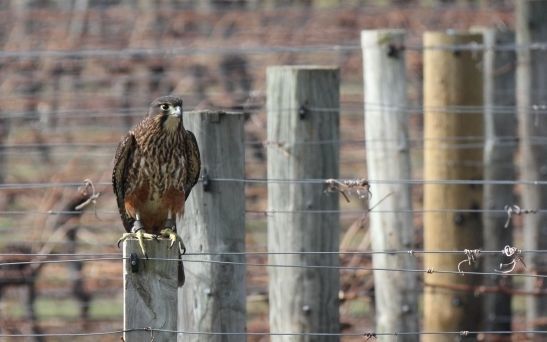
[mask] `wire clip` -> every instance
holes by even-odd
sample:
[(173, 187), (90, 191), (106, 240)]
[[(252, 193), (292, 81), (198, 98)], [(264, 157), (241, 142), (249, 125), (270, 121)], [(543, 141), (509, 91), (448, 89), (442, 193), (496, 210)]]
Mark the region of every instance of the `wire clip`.
[[(514, 271), (516, 267), (517, 263), (521, 263), (526, 269), (526, 265), (523, 258), (522, 254), (522, 250), (512, 246), (506, 245), (501, 252), (504, 256), (513, 259), (508, 263), (500, 263), (499, 270), (494, 270), (497, 272), (506, 274)], [(509, 269), (503, 269), (509, 267)]]
[(504, 226), (504, 228), (508, 228), (513, 214), (519, 215), (533, 213), (533, 214), (537, 213), (537, 210), (531, 209), (522, 209), (517, 205), (505, 205), (504, 209), (507, 213), (508, 217), (506, 222)]
[(129, 258), (131, 270), (132, 273), (138, 273), (139, 269), (139, 258), (137, 254), (138, 253), (131, 253)]
[(470, 266), (475, 263), (476, 263), (480, 255), (480, 249), (468, 250), (470, 249), (464, 249), (464, 253), (467, 257), (467, 258), (459, 262), (457, 266), (458, 272), (463, 276), (465, 273), (461, 269), (461, 265), (467, 261)]
[(363, 336), (365, 339), (365, 341), (376, 340), (377, 338), (377, 337), (376, 333), (372, 332), (367, 332), (363, 334)]
[(206, 168), (203, 168), (202, 172), (201, 173), (201, 180), (204, 193), (205, 192), (210, 192), (211, 190), (211, 182), (210, 177)]

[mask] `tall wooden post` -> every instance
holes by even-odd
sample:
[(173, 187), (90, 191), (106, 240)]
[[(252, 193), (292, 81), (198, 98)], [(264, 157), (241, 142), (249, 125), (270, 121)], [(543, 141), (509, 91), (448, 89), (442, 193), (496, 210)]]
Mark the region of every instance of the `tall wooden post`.
[[(405, 111), (406, 103), (406, 84), (404, 51), (403, 50), (405, 33), (401, 30), (374, 30), (362, 32), (361, 36), (364, 62), (365, 126), (367, 165), (368, 179), (401, 180), (411, 179), (407, 116)], [(410, 185), (402, 183), (375, 184), (373, 192), (378, 200), (389, 195), (376, 206), (379, 212), (371, 211), (369, 217), (372, 249), (380, 251), (389, 250), (409, 250), (414, 248), (413, 238), (414, 234), (411, 207)], [(417, 298), (416, 294), (417, 282), (416, 274), (403, 272), (395, 273), (378, 271), (374, 273), (376, 312), (376, 332), (410, 332), (419, 331)], [(396, 254), (374, 254), (373, 259), (374, 268), (416, 269), (416, 260), (412, 256)], [(410, 341), (418, 341), (419, 335), (405, 337)]]
[[(161, 342), (172, 341), (176, 339), (176, 333), (149, 331), (144, 331), (145, 328), (163, 329), (173, 331), (177, 330), (177, 278), (178, 272), (177, 261), (157, 260), (153, 259), (178, 259), (178, 248), (168, 248), (171, 241), (164, 239), (156, 241), (144, 241), (149, 259), (145, 261), (137, 240), (126, 240), (123, 244), (124, 294), (124, 330), (130, 330), (123, 334), (125, 341), (132, 341), (141, 342), (150, 341), (154, 336), (154, 341)], [(131, 257), (132, 253), (139, 258), (133, 266)], [(130, 329), (139, 329), (134, 331)]]
[[(514, 88), (515, 90), (516, 51), (495, 50), (495, 46), (513, 44), (516, 36), (510, 31), (500, 31), (489, 28), (480, 28), (486, 49), (484, 56), (484, 117), (485, 135), (484, 158), (484, 181), (509, 180), (515, 180), (515, 169), (513, 163), (516, 139), (506, 139), (516, 135), (516, 116), (513, 111), (501, 110), (500, 106), (510, 108), (515, 106)], [(511, 295), (507, 293), (488, 293), (483, 295), (483, 330), (506, 331), (511, 330)], [(500, 250), (506, 245), (512, 245), (512, 227), (505, 228), (506, 216), (500, 213), (484, 212), (483, 217), (484, 228), (483, 235), (483, 250)], [(486, 183), (484, 187), (484, 208), (491, 210), (503, 209), (505, 205), (512, 205), (515, 201), (512, 184), (492, 184)], [(482, 262), (483, 272), (491, 272), (499, 268), (500, 260), (498, 256), (491, 255), (483, 258)], [(500, 275), (484, 277), (483, 281), (486, 286), (510, 285), (511, 278)]]
[[(268, 210), (273, 212), (268, 218), (268, 252), (337, 252), (339, 248), (339, 215), (336, 211), (339, 207), (337, 194), (324, 192), (324, 185), (311, 182), (290, 182), (290, 180), (337, 178), (339, 157), (339, 71), (335, 68), (312, 66), (281, 66), (267, 68), (268, 142), (268, 179), (281, 179), (289, 182), (268, 182)], [(280, 332), (303, 333), (308, 332), (339, 333), (339, 271), (335, 269), (269, 267), (270, 329), (272, 333)], [(269, 264), (339, 266), (338, 254), (305, 255), (276, 254), (269, 256)], [(317, 337), (301, 336), (272, 336), (271, 341), (338, 341), (339, 337), (329, 336)], [(335, 210), (327, 213), (298, 213), (302, 211)]]
[[(534, 110), (534, 107), (544, 111), (547, 103), (547, 50), (533, 50), (529, 48), (530, 43), (540, 42), (544, 44), (547, 40), (547, 23), (544, 18), (547, 11), (547, 1), (537, 1), (524, 0), (516, 2), (516, 34), (517, 46), (523, 46), (518, 51), (517, 84), (518, 132), (520, 144), (519, 154), (520, 158), (520, 179), (524, 181), (547, 181), (547, 146), (537, 142), (537, 138), (547, 136), (547, 116)], [(523, 218), (524, 228), (524, 249), (534, 250), (539, 249), (547, 249), (547, 217), (544, 213), (534, 215), (527, 215)], [(547, 298), (539, 296), (529, 296), (526, 300), (526, 316), (528, 328), (543, 330), (547, 328), (547, 323), (540, 324), (536, 322), (539, 318), (547, 316)], [(547, 186), (523, 185), (520, 192), (522, 207), (532, 209), (542, 209), (547, 207)], [(543, 274), (547, 273), (547, 258), (541, 254), (537, 254), (527, 259), (528, 271)], [(547, 281), (541, 285), (534, 279), (526, 279), (525, 288), (530, 291), (537, 290), (539, 285), (543, 289), (547, 288)]]
[[(482, 248), (481, 215), (476, 213), (453, 212), (452, 209), (482, 209), (482, 187), (475, 185), (454, 185), (444, 184), (442, 180), (482, 180), (482, 168), (469, 168), (467, 164), (482, 163), (482, 147), (464, 146), (478, 137), (477, 141), (482, 142), (483, 130), (483, 120), (481, 111), (460, 113), (455, 107), (462, 106), (473, 106), (480, 108), (483, 102), (482, 73), (480, 66), (483, 53), (449, 48), (450, 46), (474, 43), (482, 44), (481, 34), (426, 32), (424, 36), (424, 129), (424, 177), (427, 182), (424, 186), (424, 241), (424, 250), (457, 250)], [(424, 331), (442, 331), (477, 330), (480, 313), (480, 300), (471, 292), (460, 292), (452, 291), (445, 287), (456, 284), (474, 285), (479, 283), (480, 279), (470, 275), (465, 276), (433, 273), (424, 276), (426, 287), (424, 291)], [(452, 254), (425, 254), (424, 259), (424, 267), (433, 269), (456, 270), (458, 264), (464, 257)], [(451, 341), (453, 337), (445, 336), (425, 335), (423, 341)]]
[[(243, 182), (223, 181), (214, 181), (221, 178), (243, 180), (244, 176), (243, 114), (204, 111), (186, 114), (184, 125), (195, 134), (201, 153), (203, 182), (196, 184), (186, 204), (185, 215), (179, 229), (189, 255), (184, 256), (185, 261), (186, 283), (179, 291), (179, 329), (189, 331), (239, 333), (246, 331), (246, 303), (245, 266), (234, 264), (223, 264), (206, 262), (210, 260), (214, 261), (244, 263), (245, 255), (190, 255), (194, 253), (240, 253), (245, 251), (245, 199)], [(244, 335), (181, 335), (178, 341), (245, 341)], [(198, 259), (205, 262), (191, 262)]]

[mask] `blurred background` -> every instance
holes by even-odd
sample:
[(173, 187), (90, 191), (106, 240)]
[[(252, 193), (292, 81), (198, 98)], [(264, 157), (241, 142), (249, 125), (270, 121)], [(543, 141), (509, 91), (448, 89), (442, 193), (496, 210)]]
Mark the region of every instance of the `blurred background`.
[[(122, 266), (120, 260), (96, 260), (120, 253), (115, 243), (123, 231), (110, 186), (113, 155), (120, 137), (145, 116), (150, 100), (171, 93), (183, 96), (186, 110), (217, 109), (246, 112), (246, 178), (266, 178), (266, 152), (262, 143), (266, 140), (265, 87), (266, 67), (276, 65), (318, 64), (339, 66), (341, 75), (341, 135), (340, 178), (366, 178), (364, 143), (362, 60), (360, 30), (378, 28), (402, 28), (407, 30), (407, 45), (420, 47), (425, 30), (468, 29), (476, 25), (511, 30), (515, 27), (514, 2), (499, 0), (380, 0), (374, 1), (330, 0), (157, 0), (5, 0), (0, 2), (0, 225), (0, 254), (3, 262), (17, 263), (0, 269), (0, 333), (9, 334), (108, 331), (122, 327)], [(342, 273), (341, 316), (342, 332), (359, 332), (374, 328), (374, 289), (371, 271)], [(267, 270), (255, 267), (247, 270), (248, 332), (268, 332)], [(266, 185), (246, 184), (247, 229), (247, 250), (266, 251), (266, 217), (255, 212), (266, 210)], [(341, 249), (371, 248), (365, 219), (353, 211), (342, 215)], [(409, 107), (420, 108), (422, 99), (422, 49), (406, 49)], [(413, 177), (422, 179), (422, 133), (423, 113), (419, 109), (409, 115)], [(42, 263), (44, 253), (88, 254), (93, 261)], [(513, 327), (522, 327), (524, 304), (516, 298), (512, 319)], [(368, 256), (341, 256), (342, 265), (370, 265)], [(421, 213), (414, 213), (417, 248), (421, 248)], [(342, 209), (365, 209), (368, 203), (356, 201), (346, 204), (342, 198)], [(416, 209), (421, 206), (421, 185), (412, 187)], [(119, 340), (119, 335), (86, 339), (110, 341)], [(515, 221), (515, 241), (520, 241), (520, 223)], [(265, 262), (266, 257), (254, 255), (249, 261)], [(508, 97), (515, 89), (507, 89)]]

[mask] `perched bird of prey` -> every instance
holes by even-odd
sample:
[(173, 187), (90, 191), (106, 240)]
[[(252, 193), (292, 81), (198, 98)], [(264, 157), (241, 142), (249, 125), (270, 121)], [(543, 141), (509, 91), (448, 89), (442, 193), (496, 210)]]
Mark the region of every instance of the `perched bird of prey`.
[[(112, 179), (114, 191), (122, 221), (127, 233), (123, 234), (118, 243), (128, 238), (136, 238), (145, 257), (147, 257), (143, 239), (154, 239), (159, 236), (169, 238), (172, 246), (177, 241), (182, 255), (186, 251), (181, 238), (176, 232), (176, 219), (182, 217), (186, 200), (198, 179), (201, 166), (199, 149), (194, 134), (184, 128), (182, 99), (175, 96), (164, 96), (153, 101), (149, 107), (148, 116), (138, 124), (120, 142), (116, 152)], [(179, 287), (184, 283), (184, 274), (181, 261), (179, 267)]]

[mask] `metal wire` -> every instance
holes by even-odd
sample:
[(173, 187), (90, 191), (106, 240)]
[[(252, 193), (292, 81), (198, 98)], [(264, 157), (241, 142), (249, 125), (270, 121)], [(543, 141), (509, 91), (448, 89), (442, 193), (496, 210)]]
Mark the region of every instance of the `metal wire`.
[[(543, 185), (547, 185), (547, 180), (486, 180), (442, 179), (436, 180), (414, 179), (407, 179), (385, 180), (380, 179), (372, 180), (367, 180), (369, 184), (397, 184), (420, 185)], [(209, 181), (226, 182), (259, 183), (266, 184), (324, 184), (327, 179), (279, 179), (269, 178), (265, 179), (251, 178), (244, 179), (234, 178), (213, 178)]]
[(21, 337), (68, 337), (91, 336), (113, 335), (134, 332), (141, 332), (149, 334), (154, 332), (184, 335), (219, 336), (299, 336), (318, 337), (322, 336), (353, 337), (373, 338), (379, 336), (397, 336), (428, 335), (452, 335), (465, 336), (483, 334), (508, 335), (517, 334), (546, 335), (547, 331), (543, 330), (505, 330), (483, 331), (442, 331), (436, 332), (426, 331), (404, 332), (377, 332), (368, 331), (357, 333), (330, 333), (308, 332), (209, 332), (165, 329), (161, 328), (143, 327), (144, 328), (122, 329), (109, 331), (78, 333), (47, 333), (25, 334), (0, 334), (0, 337), (10, 337), (14, 338)]
[[(524, 110), (532, 112), (533, 115), (547, 115), (547, 104), (540, 103), (527, 106), (485, 106), (461, 105), (439, 106), (391, 106), (379, 103), (359, 102), (349, 102), (360, 107), (352, 108), (342, 106), (347, 102), (342, 102), (340, 107), (308, 107), (307, 109), (316, 114), (324, 113), (328, 114), (333, 113), (363, 113), (366, 118), (366, 111), (401, 112), (413, 114), (422, 114), (425, 112), (438, 112), (454, 114), (459, 114), (484, 115), (484, 112), (487, 108), (492, 114), (499, 115), (514, 115), (517, 111)], [(110, 118), (117, 117), (145, 117), (148, 107), (134, 107), (130, 108), (118, 107), (111, 108), (102, 108), (88, 109), (76, 108), (53, 111), (47, 116), (61, 117), (73, 119), (84, 119), (102, 117)], [(25, 118), (34, 117), (37, 121), (40, 116), (36, 111), (20, 111), (18, 112), (8, 112), (0, 113), (0, 118)], [(246, 113), (244, 114), (261, 112), (265, 111), (266, 107), (244, 109), (243, 111), (230, 108), (216, 107), (211, 110), (216, 110)], [(285, 108), (277, 108), (275, 112), (297, 113), (300, 108), (294, 107), (289, 107)], [(197, 109), (187, 109), (188, 112), (197, 112)], [(241, 104), (243, 108), (246, 105)]]
[[(418, 185), (530, 185), (543, 186), (547, 185), (547, 180), (486, 180), (442, 179), (436, 180), (414, 179), (400, 179), (392, 180), (373, 179), (367, 180), (369, 184), (395, 184)], [(300, 179), (248, 178), (244, 179), (240, 178), (213, 178), (209, 181), (222, 182), (236, 182), (250, 184), (313, 184), (324, 185), (327, 179)], [(76, 187), (81, 186), (82, 182), (34, 182), (32, 183), (8, 183), (0, 184), (0, 190), (21, 190), (62, 187)], [(112, 182), (99, 182), (94, 185), (101, 186), (111, 186)], [(341, 182), (345, 179), (339, 179)]]
[[(305, 252), (299, 251), (275, 252), (259, 251), (233, 252), (188, 252), (183, 255), (187, 256), (244, 256), (277, 255), (362, 255), (385, 254), (389, 255), (406, 254), (410, 255), (423, 254), (465, 254), (465, 250), (384, 250), (380, 251), (309, 251)], [(13, 256), (26, 256), (57, 257), (122, 257), (122, 253), (0, 253), (0, 257)], [(523, 254), (547, 254), (547, 250), (519, 250)], [(501, 250), (480, 250), (480, 254), (503, 254), (503, 249)]]
[(211, 55), (215, 56), (229, 54), (259, 54), (282, 53), (304, 53), (333, 52), (337, 53), (347, 51), (355, 51), (360, 49), (360, 45), (316, 45), (312, 46), (268, 46), (240, 47), (235, 46), (215, 47), (174, 47), (165, 48), (160, 47), (152, 48), (101, 49), (63, 50), (36, 50), (14, 51), (0, 51), (0, 59), (10, 59), (14, 58), (19, 59), (54, 58), (98, 58), (105, 59), (134, 57), (137, 56), (146, 58), (147, 57), (162, 56), (166, 57), (179, 56), (188, 56)]
[(102, 257), (96, 258), (82, 258), (74, 259), (52, 260), (39, 260), (23, 261), (1, 262), (0, 267), (9, 266), (25, 265), (40, 264), (52, 264), (65, 263), (89, 261), (118, 261), (124, 259), (117, 257)]
[[(486, 142), (495, 142), (498, 147), (518, 146), (519, 136), (499, 136), (489, 139), (483, 136), (460, 136), (458, 137), (430, 138), (412, 138), (408, 139), (408, 143), (421, 143), (430, 142), (445, 143), (447, 147), (458, 148), (472, 148), (483, 147)], [(245, 145), (260, 147), (264, 147), (277, 148), (278, 145), (286, 143), (290, 145), (319, 145), (338, 144), (343, 145), (356, 144), (367, 144), (381, 142), (387, 142), (400, 143), (402, 139), (379, 138), (377, 139), (336, 139), (284, 142), (286, 141), (268, 141), (250, 140), (244, 141)], [(0, 149), (33, 149), (37, 148), (41, 149), (46, 148), (116, 148), (118, 141), (111, 142), (65, 142), (43, 143), (20, 143), (0, 144)], [(547, 138), (542, 136), (531, 136), (527, 138), (534, 145), (547, 145)], [(23, 153), (28, 153), (28, 150)]]
[[(305, 214), (317, 215), (330, 214), (353, 215), (363, 215), (371, 212), (378, 213), (411, 213), (415, 214), (430, 213), (487, 213), (503, 215), (507, 215), (507, 210), (503, 209), (479, 209), (457, 208), (438, 208), (432, 209), (425, 208), (421, 209), (375, 209), (371, 210), (363, 209), (358, 209), (354, 210), (350, 209), (316, 210), (307, 209), (299, 210), (246, 210), (244, 214), (251, 215), (258, 215), (266, 217), (271, 215), (284, 214), (290, 214), (294, 215)], [(9, 216), (20, 216), (27, 215), (31, 216), (42, 215), (85, 215), (87, 216), (96, 214), (101, 215), (114, 215), (120, 213), (115, 210), (99, 210), (91, 212), (71, 211), (54, 210), (46, 211), (22, 210), (6, 210), (0, 211), (0, 215)], [(547, 209), (536, 209), (532, 214), (543, 214), (547, 213)]]
[[(358, 44), (326, 44), (324, 45), (294, 46), (285, 45), (271, 46), (246, 46), (242, 47), (232, 46), (188, 47), (166, 47), (144, 48), (109, 49), (54, 50), (0, 51), (0, 59), (73, 58), (98, 58), (105, 59), (138, 57), (171, 56), (188, 56), (237, 54), (241, 55), (291, 53), (311, 53), (326, 52), (339, 53), (364, 49), (379, 48), (375, 46), (362, 46)], [(405, 50), (423, 51), (428, 50), (461, 51), (479, 52), (488, 51), (519, 51), (526, 50), (547, 51), (547, 43), (541, 42), (535, 42), (527, 44), (499, 44), (492, 46), (473, 42), (468, 44), (440, 45), (433, 45), (407, 44), (403, 46)]]
[[(423, 269), (386, 268), (370, 267), (348, 266), (314, 265), (275, 264), (254, 263), (230, 261), (208, 260), (202, 260), (190, 259), (186, 257), (182, 257), (183, 262), (198, 263), (205, 263), (253, 267), (297, 268), (310, 269), (323, 269), (346, 270), (354, 271), (358, 270), (371, 271), (402, 272), (414, 273), (439, 274), (477, 275), (492, 275), (499, 276), (503, 274), (505, 276), (546, 279), (547, 275), (537, 274), (515, 273), (485, 272), (466, 271), (436, 270), (431, 268)], [(100, 258), (85, 258), (58, 260), (40, 260), (22, 261), (4, 262), (0, 263), (0, 267), (20, 265), (41, 264), (53, 264), (88, 261), (119, 261), (130, 258), (118, 257), (102, 257)], [(150, 257), (145, 260), (160, 261), (167, 261), (178, 262), (180, 258), (158, 258)]]

